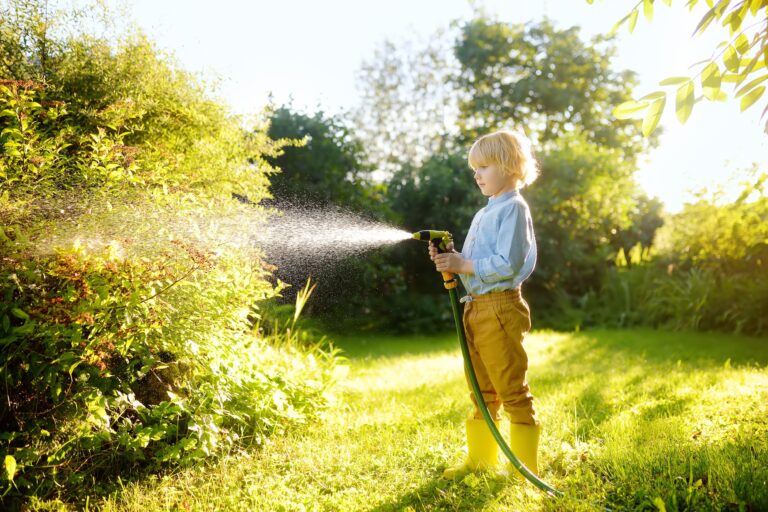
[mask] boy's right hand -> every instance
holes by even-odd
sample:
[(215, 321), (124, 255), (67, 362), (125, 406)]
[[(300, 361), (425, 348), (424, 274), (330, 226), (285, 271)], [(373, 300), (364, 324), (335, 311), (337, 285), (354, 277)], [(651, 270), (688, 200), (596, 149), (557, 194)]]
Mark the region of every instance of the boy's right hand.
[[(429, 242), (429, 252), (430, 258), (433, 262), (435, 257), (438, 253), (437, 247), (433, 244), (431, 240)], [(454, 249), (454, 244), (453, 242), (449, 242), (447, 246), (448, 251), (446, 252), (456, 252)]]

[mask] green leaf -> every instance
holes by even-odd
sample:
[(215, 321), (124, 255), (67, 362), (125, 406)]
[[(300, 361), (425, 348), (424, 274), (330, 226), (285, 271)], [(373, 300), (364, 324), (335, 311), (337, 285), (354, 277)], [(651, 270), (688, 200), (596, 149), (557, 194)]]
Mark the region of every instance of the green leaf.
[(7, 480), (13, 481), (16, 472), (17, 466), (16, 461), (14, 457), (10, 455), (6, 455), (4, 461), (4, 466)]
[(11, 310), (11, 314), (17, 318), (24, 320), (28, 320), (29, 319), (29, 315), (25, 312), (19, 308), (12, 308)]
[(657, 100), (660, 98), (664, 98), (666, 97), (666, 93), (662, 91), (656, 91), (652, 93), (651, 93), (640, 98), (638, 101), (649, 100)]
[(744, 111), (757, 101), (761, 97), (767, 87), (761, 86), (755, 89), (754, 89), (748, 94), (742, 98), (740, 106), (740, 111)]
[(744, 68), (740, 73), (740, 80), (736, 82), (737, 86), (751, 73), (765, 67), (764, 63), (762, 61), (758, 61), (759, 57), (759, 54), (750, 59), (741, 59), (741, 64)]
[(723, 61), (727, 69), (734, 72), (738, 71), (739, 66), (740, 62), (737, 52), (733, 45), (729, 45), (725, 52), (723, 57)]
[(687, 83), (680, 86), (677, 91), (676, 98), (676, 114), (680, 123), (685, 123), (691, 114), (694, 102), (694, 87), (693, 82), (689, 80)]
[(734, 10), (726, 16), (723, 22), (722, 26), (730, 25), (730, 33), (732, 34), (736, 32), (740, 26), (742, 22), (742, 17), (738, 11)]
[(20, 139), (22, 138), (22, 132), (15, 128), (10, 127), (3, 129), (0, 133), (0, 137), (5, 136), (7, 133), (15, 138)]
[(653, 0), (643, 0), (643, 9), (645, 18), (649, 21), (652, 21), (653, 15)]
[(695, 35), (702, 30), (702, 33), (715, 17), (716, 11), (713, 6), (701, 19), (695, 29), (692, 35)]
[(753, 80), (739, 89), (734, 96), (737, 98), (741, 96), (759, 84), (768, 79), (768, 74), (766, 74)]
[(109, 423), (109, 415), (106, 410), (106, 398), (103, 396), (93, 396), (87, 403), (87, 407), (89, 414), (87, 421), (97, 427), (106, 427)]
[(609, 30), (609, 35), (611, 35), (615, 34), (620, 27), (630, 18), (630, 13), (623, 18), (614, 24), (610, 31)]
[(657, 508), (658, 512), (666, 512), (666, 507), (664, 502), (662, 498), (660, 497), (654, 497), (653, 502), (654, 506)]
[(616, 118), (621, 119), (627, 119), (633, 117), (633, 115), (648, 108), (649, 104), (648, 102), (630, 100), (622, 103), (613, 109), (613, 114)]
[(714, 101), (723, 102), (727, 100), (728, 98), (727, 94), (723, 91), (719, 89), (712, 99), (710, 100)]
[(84, 360), (83, 359), (79, 359), (68, 368), (68, 374), (71, 376), (76, 367), (80, 365)]
[(714, 8), (716, 12), (716, 17), (719, 19), (723, 14), (730, 4), (731, 0), (721, 0), (715, 5), (713, 1), (707, 0), (708, 5), (712, 6), (714, 4)]
[(665, 86), (670, 85), (677, 85), (691, 81), (689, 77), (684, 77), (680, 76), (682, 77), (672, 77), (665, 79), (660, 82), (659, 81), (659, 85)]
[(639, 11), (635, 8), (630, 15), (629, 22), (629, 32), (632, 33), (636, 25), (638, 17)]
[(655, 130), (660, 120), (666, 101), (666, 95), (654, 101), (650, 106), (643, 121), (642, 128), (643, 135), (647, 137)]
[(706, 66), (702, 72), (701, 84), (704, 96), (710, 100), (715, 100), (720, 92), (721, 82), (721, 76), (719, 67), (716, 63), (712, 62)]
[(734, 43), (736, 49), (739, 54), (744, 54), (748, 50), (750, 46), (748, 38), (742, 32), (736, 39)]
[(722, 82), (727, 83), (739, 83), (744, 80), (745, 77), (746, 79), (746, 75), (741, 74), (727, 73), (723, 75), (722, 76)]

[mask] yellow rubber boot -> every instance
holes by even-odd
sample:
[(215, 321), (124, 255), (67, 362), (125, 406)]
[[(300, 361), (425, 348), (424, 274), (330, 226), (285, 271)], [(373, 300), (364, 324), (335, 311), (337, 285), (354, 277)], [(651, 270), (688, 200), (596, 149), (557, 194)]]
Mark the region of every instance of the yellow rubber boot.
[[(537, 455), (541, 429), (541, 425), (532, 425), (526, 424), (510, 423), (510, 437), (509, 446), (517, 458), (534, 474), (538, 477), (538, 464)], [(525, 480), (525, 478), (511, 463), (507, 463), (507, 470), (521, 480)]]
[[(466, 458), (462, 463), (445, 469), (443, 473), (443, 478), (450, 480), (461, 478), (470, 472), (478, 470), (495, 469), (499, 463), (497, 443), (486, 423), (484, 419), (467, 419), (466, 424), (467, 446), (468, 452)], [(499, 424), (495, 422), (497, 429)]]

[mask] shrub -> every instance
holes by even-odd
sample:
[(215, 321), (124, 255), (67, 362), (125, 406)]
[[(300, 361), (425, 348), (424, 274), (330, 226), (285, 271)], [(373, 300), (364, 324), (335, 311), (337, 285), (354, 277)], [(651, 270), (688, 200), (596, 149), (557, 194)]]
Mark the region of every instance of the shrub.
[(98, 489), (114, 474), (132, 468), (158, 468), (173, 463), (186, 464), (239, 447), (262, 444), (266, 437), (317, 415), (325, 407), (337, 357), (321, 343), (310, 346), (287, 343), (279, 328), (272, 336), (282, 339), (278, 346), (251, 329), (254, 311), (243, 298), (258, 301), (273, 294), (258, 268), (243, 266), (243, 260), (215, 256), (178, 241), (177, 247), (156, 258), (120, 259), (116, 243), (102, 254), (90, 254), (78, 247), (51, 256), (4, 262), (0, 277), (6, 284), (0, 309), (4, 408), (0, 410), (0, 455), (15, 467), (7, 475), (12, 495), (33, 493), (39, 496), (73, 489), (84, 482)]
[(759, 195), (754, 201), (720, 205), (703, 201), (688, 206), (663, 228), (661, 248), (652, 250), (636, 246), (630, 253), (629, 263), (621, 250), (599, 291), (585, 294), (573, 325), (606, 325), (619, 327), (643, 325), (681, 330), (712, 330), (759, 335), (768, 333), (768, 321), (764, 313), (768, 310), (768, 283), (763, 277), (768, 256), (765, 229), (768, 218), (765, 198)]
[[(4, 81), (0, 85), (0, 353), (0, 379), (4, 392), (0, 407), (0, 457), (4, 462), (2, 509), (16, 506), (29, 497), (72, 499), (105, 489), (113, 476), (189, 463), (239, 448), (260, 445), (266, 437), (308, 421), (324, 410), (338, 357), (323, 339), (303, 337), (293, 321), (289, 335), (280, 326), (269, 335), (259, 328), (265, 322), (258, 304), (283, 289), (269, 283), (270, 267), (248, 243), (249, 231), (263, 225), (270, 213), (257, 203), (268, 197), (269, 175), (277, 171), (264, 158), (278, 152), (283, 142), (270, 140), (259, 120), (250, 127), (209, 96), (205, 84), (174, 65), (173, 60), (140, 35), (117, 36), (114, 43), (78, 32), (77, 17), (56, 18), (60, 13), (41, 13), (42, 3), (31, 0), (0, 5)], [(70, 37), (56, 39), (42, 27), (75, 19)]]

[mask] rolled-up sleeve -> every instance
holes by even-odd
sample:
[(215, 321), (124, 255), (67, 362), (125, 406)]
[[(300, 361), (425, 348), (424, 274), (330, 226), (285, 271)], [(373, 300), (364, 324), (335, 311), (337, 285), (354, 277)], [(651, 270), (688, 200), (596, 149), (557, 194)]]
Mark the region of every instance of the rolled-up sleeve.
[(518, 203), (512, 206), (500, 219), (500, 224), (498, 228), (494, 254), (489, 257), (473, 260), (475, 273), (482, 283), (490, 283), (513, 278), (519, 273), (530, 253), (535, 243), (532, 220), (526, 207)]

